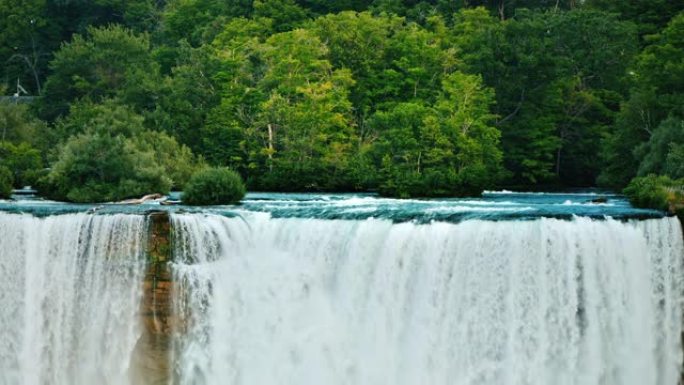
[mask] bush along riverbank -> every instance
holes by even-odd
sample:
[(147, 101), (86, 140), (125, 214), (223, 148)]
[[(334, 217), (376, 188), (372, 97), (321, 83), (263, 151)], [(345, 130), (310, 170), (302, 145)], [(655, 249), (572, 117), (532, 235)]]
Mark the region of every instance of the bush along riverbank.
[(675, 179), (665, 176), (651, 174), (647, 176), (634, 178), (623, 191), (633, 205), (637, 207), (665, 210), (674, 215), (678, 216), (680, 220), (684, 223), (684, 178), (680, 179)]

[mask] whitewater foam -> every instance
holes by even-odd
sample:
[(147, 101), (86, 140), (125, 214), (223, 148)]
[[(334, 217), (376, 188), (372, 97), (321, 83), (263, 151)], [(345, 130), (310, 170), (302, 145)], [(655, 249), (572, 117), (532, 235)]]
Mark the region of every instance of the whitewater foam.
[(681, 343), (683, 275), (681, 226), (675, 218), (627, 222), (575, 218), (571, 221), (544, 219), (522, 222), (465, 221), (459, 224), (436, 222), (424, 225), (373, 219), (359, 221), (275, 218), (266, 213), (245, 213), (242, 218), (174, 214), (174, 226), (193, 236), (180, 240), (176, 277), (186, 289), (176, 306), (191, 317), (191, 328), (176, 339), (179, 384), (302, 384), (408, 385), (429, 384), (492, 385), (497, 384), (677, 385), (682, 363)]
[(121, 215), (98, 216), (81, 214), (54, 216), (41, 219), (28, 215), (0, 213), (0, 385), (19, 385), (130, 384), (129, 371), (132, 352), (140, 334), (137, 315), (139, 308), (144, 260), (145, 219), (141, 216)]

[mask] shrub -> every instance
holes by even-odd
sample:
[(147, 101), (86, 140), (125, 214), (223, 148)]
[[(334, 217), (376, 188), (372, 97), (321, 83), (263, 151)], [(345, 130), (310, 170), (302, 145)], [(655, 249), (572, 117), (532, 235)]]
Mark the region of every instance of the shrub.
[(667, 210), (672, 202), (677, 199), (675, 191), (678, 191), (684, 183), (684, 181), (673, 180), (666, 176), (660, 176), (651, 174), (647, 176), (634, 178), (623, 191), (633, 205), (637, 207), (657, 209), (660, 210)]
[(11, 171), (7, 168), (3, 166), (0, 166), (0, 198), (4, 199), (10, 197), (12, 192), (13, 181), (13, 177)]
[(153, 154), (155, 163), (163, 168), (165, 176), (171, 180), (173, 188), (181, 189), (193, 173), (203, 167), (204, 163), (203, 159), (196, 157), (188, 147), (180, 144), (171, 136), (166, 133), (146, 130), (143, 116), (137, 113), (129, 106), (120, 104), (120, 100), (108, 99), (97, 105), (88, 101), (82, 101), (71, 105), (69, 116), (58, 120), (55, 129), (60, 137), (67, 138), (71, 136), (82, 134), (97, 134), (101, 136), (121, 136), (128, 139), (140, 151)]
[(26, 143), (22, 143), (15, 145), (8, 142), (0, 142), (0, 164), (13, 171), (13, 177), (15, 185), (19, 187), (28, 185), (32, 185), (37, 181), (37, 177), (43, 169), (43, 163), (41, 157), (40, 151), (32, 147)]
[(244, 196), (246, 192), (245, 186), (239, 174), (232, 170), (227, 168), (206, 168), (194, 174), (186, 185), (182, 198), (183, 203), (190, 205), (207, 205), (230, 204), (239, 202)]
[(150, 151), (154, 153), (155, 160), (160, 166), (164, 168), (165, 175), (171, 179), (173, 188), (182, 190), (193, 174), (205, 167), (204, 160), (200, 157), (196, 157), (188, 147), (179, 143), (172, 137), (163, 132), (151, 131), (147, 131), (140, 134), (134, 138), (137, 147), (145, 151)]
[(121, 136), (112, 136), (95, 133), (87, 133), (70, 138), (60, 150), (58, 161), (54, 165), (41, 185), (48, 190), (42, 192), (55, 199), (77, 202), (99, 202), (116, 201), (132, 197), (137, 197), (151, 193), (168, 193), (172, 182), (164, 175), (164, 169), (156, 161), (153, 152), (140, 150), (132, 140)]

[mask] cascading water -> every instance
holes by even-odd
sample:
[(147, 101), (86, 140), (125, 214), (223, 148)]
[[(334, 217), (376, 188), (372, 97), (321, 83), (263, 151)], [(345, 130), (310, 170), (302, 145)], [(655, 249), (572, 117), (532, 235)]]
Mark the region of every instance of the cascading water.
[[(676, 385), (680, 378), (683, 358), (681, 344), (684, 283), (684, 248), (679, 220), (663, 217), (661, 212), (635, 209), (617, 195), (605, 203), (586, 202), (596, 194), (532, 194), (501, 192), (481, 199), (400, 201), (355, 195), (252, 194), (238, 207), (216, 207), (189, 214), (170, 207), (172, 228), (147, 235), (148, 222), (143, 215), (150, 207), (103, 206), (96, 209), (109, 215), (70, 214), (90, 207), (54, 203), (0, 202), (0, 210), (50, 216), (0, 213), (0, 385), (141, 385), (166, 383), (170, 363), (173, 385), (319, 385), (502, 385)], [(169, 233), (174, 241), (173, 281), (157, 286), (156, 279), (169, 280), (165, 264)], [(173, 330), (172, 354), (166, 357), (169, 331)], [(146, 247), (160, 259), (145, 259)]]
[(549, 385), (677, 385), (681, 369), (682, 295), (684, 291), (683, 246), (680, 223), (673, 218), (638, 221), (594, 220), (582, 217), (569, 220), (490, 221), (472, 220), (459, 223), (395, 223), (381, 219), (337, 220), (271, 217), (268, 213), (245, 212), (243, 217), (228, 218), (214, 215), (176, 214), (172, 216), (176, 247), (175, 279), (183, 285), (175, 306), (186, 318), (186, 328), (177, 334), (174, 357), (179, 385), (257, 384), (398, 385), (482, 384)]
[(141, 285), (145, 262), (143, 258), (147, 228), (145, 217), (135, 215), (97, 215), (75, 214), (38, 218), (28, 215), (0, 213), (0, 385), (60, 385), (131, 384), (130, 371), (132, 353), (140, 335), (138, 316), (141, 294)]

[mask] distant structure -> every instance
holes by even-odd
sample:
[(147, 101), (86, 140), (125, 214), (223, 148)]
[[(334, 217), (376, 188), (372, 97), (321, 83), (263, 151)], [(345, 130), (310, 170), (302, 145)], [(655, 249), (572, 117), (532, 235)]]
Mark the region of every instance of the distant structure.
[(14, 104), (25, 103), (30, 103), (34, 101), (35, 97), (30, 95), (21, 85), (19, 79), (17, 79), (17, 86), (16, 91), (13, 95), (9, 96), (0, 96), (0, 101), (3, 102), (16, 103)]

